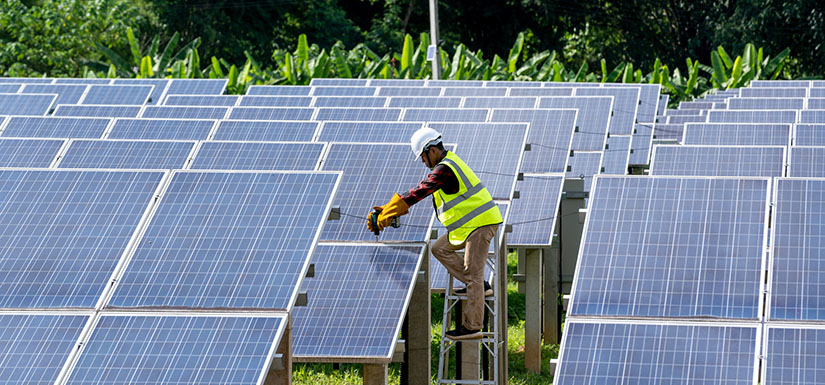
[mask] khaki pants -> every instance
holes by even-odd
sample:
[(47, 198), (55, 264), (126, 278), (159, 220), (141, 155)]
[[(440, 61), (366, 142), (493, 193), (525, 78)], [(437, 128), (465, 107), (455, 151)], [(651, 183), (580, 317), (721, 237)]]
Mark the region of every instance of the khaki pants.
[[(432, 254), (448, 271), (454, 277), (465, 284), (467, 288), (467, 300), (463, 308), (463, 324), (467, 329), (479, 330), (483, 327), (484, 304), (484, 274), (486, 260), (490, 243), (498, 229), (498, 225), (487, 225), (473, 231), (462, 245), (456, 246), (450, 244), (447, 233), (441, 236), (432, 244)], [(459, 257), (455, 250), (465, 249), (464, 258)]]

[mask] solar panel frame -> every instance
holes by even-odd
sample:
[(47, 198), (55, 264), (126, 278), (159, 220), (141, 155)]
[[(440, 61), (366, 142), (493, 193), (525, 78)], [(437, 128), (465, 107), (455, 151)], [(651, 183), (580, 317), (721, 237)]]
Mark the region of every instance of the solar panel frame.
[(477, 109), (463, 108), (459, 109), (443, 108), (404, 108), (399, 120), (406, 122), (485, 122), (489, 120), (489, 116), (491, 109)]
[(360, 87), (367, 86), (369, 79), (365, 79), (337, 78), (313, 78), (310, 82), (309, 86), (337, 86), (356, 87)]
[[(562, 173), (566, 172), (569, 154), (573, 141), (573, 136), (577, 119), (578, 110), (572, 109), (492, 109), (490, 113), (489, 122), (526, 122), (531, 124), (527, 142), (531, 144), (531, 151), (523, 156), (521, 171), (535, 173)], [(568, 130), (559, 126), (569, 124), (570, 136), (566, 140), (555, 130), (559, 127), (564, 135)], [(537, 122), (548, 123), (550, 127), (542, 128)], [(556, 121), (550, 121), (547, 117), (556, 118)], [(549, 162), (543, 163), (548, 158)]]
[(573, 135), (573, 143), (570, 149), (586, 151), (600, 151), (605, 148), (607, 141), (613, 107), (613, 96), (578, 96), (576, 97), (540, 97), (537, 107), (542, 108), (561, 108), (578, 110), (576, 125), (576, 130)]
[[(656, 176), (660, 175), (683, 176), (725, 176), (730, 177), (741, 176), (764, 177), (783, 177), (787, 161), (787, 146), (725, 146), (703, 145), (656, 145), (654, 149), (650, 164), (649, 175)], [(762, 158), (769, 156), (773, 159), (778, 153), (779, 157), (778, 162), (774, 164)], [(757, 157), (764, 162), (754, 164), (748, 161), (752, 155)], [(730, 158), (736, 156), (728, 162), (720, 161), (720, 157)], [(773, 169), (762, 169), (771, 165)], [(674, 170), (673, 167), (684, 167)], [(744, 156), (749, 159), (740, 159)], [(693, 168), (687, 170), (692, 164)], [(719, 167), (714, 169), (713, 165)], [(657, 153), (659, 157), (657, 162)]]
[[(155, 118), (116, 118), (112, 123), (103, 138), (108, 139), (153, 140), (209, 140), (216, 128), (218, 120), (203, 119)], [(170, 128), (175, 130), (169, 133)]]
[(654, 123), (637, 123), (632, 136), (631, 151), (629, 158), (629, 164), (632, 166), (643, 166), (649, 164), (653, 145)]
[(684, 124), (675, 124), (659, 123), (655, 123), (653, 132), (654, 136), (654, 141), (674, 141), (678, 143), (682, 142), (684, 135)]
[(628, 174), (629, 160), (631, 149), (632, 136), (628, 135), (623, 136), (619, 135), (612, 135), (607, 140), (607, 144), (602, 157), (601, 173), (611, 175), (624, 175)]
[(655, 118), (658, 108), (661, 85), (657, 84), (645, 84), (637, 83), (633, 84), (625, 83), (602, 83), (602, 88), (639, 88), (639, 104), (637, 108), (636, 121), (642, 123), (648, 123), (655, 122)]
[(231, 107), (236, 106), (242, 97), (237, 95), (165, 95), (162, 105), (169, 106), (192, 106), (225, 107)]
[(26, 77), (0, 77), (0, 83), (9, 83), (32, 84), (53, 84), (55, 79), (55, 78)]
[(561, 96), (572, 96), (574, 91), (573, 87), (566, 88), (560, 87), (546, 87), (542, 88), (511, 88), (506, 96), (533, 96), (538, 97)]
[(407, 122), (389, 121), (385, 122), (371, 121), (321, 121), (318, 133), (315, 140), (321, 142), (340, 142), (344, 143), (351, 142), (355, 143), (364, 138), (368, 138), (378, 143), (404, 143), (408, 141), (410, 135), (420, 128), (424, 127), (425, 123), (421, 122)]
[(567, 171), (565, 175), (567, 179), (579, 179), (583, 180), (583, 187), (586, 192), (592, 191), (593, 180), (593, 176), (597, 175), (602, 173), (601, 168), (603, 155), (603, 151), (581, 151), (573, 150), (572, 155), (568, 161)]
[(775, 98), (761, 97), (747, 98), (744, 97), (740, 98), (732, 98), (727, 101), (727, 109), (732, 110), (756, 110), (760, 109), (779, 110), (799, 110), (805, 108), (806, 100), (805, 98)]
[[(825, 327), (821, 325), (805, 324), (786, 324), (773, 322), (764, 324), (763, 351), (764, 361), (762, 365), (761, 377), (764, 384), (815, 384), (820, 383), (824, 380), (821, 369), (825, 363), (820, 348)], [(792, 333), (790, 341), (783, 339), (788, 333)], [(774, 369), (780, 372), (776, 375), (772, 374)], [(790, 352), (783, 351), (785, 347), (789, 348)]]
[(442, 94), (444, 96), (474, 97), (480, 97), (484, 96), (489, 97), (504, 97), (508, 92), (508, 88), (492, 88), (470, 87), (445, 87)]
[[(112, 118), (97, 118), (38, 116), (10, 116), (5, 125), (0, 133), (0, 137), (18, 137), (55, 138), (100, 138), (104, 136), (108, 127), (112, 123)], [(58, 129), (66, 129), (68, 125), (69, 133), (65, 134), (54, 132)], [(80, 124), (86, 124), (87, 126), (79, 127)], [(79, 131), (71, 131), (77, 128)], [(43, 129), (49, 130), (43, 133)], [(73, 122), (71, 125), (66, 122)], [(37, 125), (32, 127), (29, 125)]]
[[(664, 117), (665, 116), (706, 116), (707, 110), (693, 109), (678, 109), (676, 110), (666, 110)], [(662, 117), (664, 116), (660, 116), (660, 118)]]
[(457, 80), (435, 79), (431, 79), (426, 82), (426, 87), (462, 87), (466, 88), (473, 87), (484, 87), (484, 81), (468, 80)]
[(537, 87), (541, 87), (541, 82), (533, 81), (513, 81), (493, 80), (489, 80), (483, 82), (483, 87), (499, 87), (510, 88)]
[(808, 90), (808, 97), (811, 98), (825, 98), (825, 88), (812, 88)]
[(754, 98), (803, 98), (807, 97), (808, 89), (804, 88), (742, 88), (740, 91), (739, 97)]
[(346, 107), (369, 108), (376, 108), (387, 107), (388, 97), (374, 96), (316, 96), (312, 104), (312, 107)]
[(532, 108), (537, 108), (538, 97), (464, 97), (462, 108)]
[[(0, 137), (0, 168), (48, 168), (52, 166), (66, 143), (65, 139), (18, 138), (8, 137)], [(50, 153), (43, 153), (47, 151), (53, 151)]]
[[(564, 173), (546, 174), (525, 173), (523, 180), (516, 184), (516, 188), (520, 193), (520, 197), (511, 202), (507, 223), (513, 227), (513, 232), (509, 234), (507, 240), (508, 246), (550, 246), (555, 231), (565, 177)], [(531, 190), (529, 183), (537, 184), (537, 190)], [(537, 199), (532, 199), (535, 191)], [(545, 199), (549, 196), (557, 199)], [(541, 226), (548, 226), (548, 229)]]
[[(140, 170), (147, 169), (158, 170), (165, 169), (182, 169), (188, 164), (196, 148), (197, 141), (173, 140), (141, 140), (119, 139), (70, 139), (67, 146), (52, 167), (62, 169), (131, 169)], [(133, 161), (143, 162), (137, 164), (129, 163)], [(106, 162), (118, 162), (118, 164), (108, 163)], [(149, 148), (140, 148), (145, 145)]]
[(241, 97), (237, 105), (239, 107), (311, 107), (315, 98), (311, 96), (276, 96), (254, 95), (246, 95)]
[(169, 79), (157, 79), (153, 78), (149, 79), (143, 78), (145, 79), (114, 79), (112, 83), (114, 85), (124, 84), (127, 85), (131, 84), (138, 85), (145, 84), (154, 86), (153, 90), (150, 96), (151, 101), (146, 104), (153, 105), (159, 105), (163, 97), (164, 97), (170, 81)]
[[(211, 136), (211, 140), (241, 141), (315, 141), (321, 128), (321, 122), (315, 121), (251, 120), (235, 120), (225, 119), (218, 122)], [(295, 129), (288, 130), (282, 126), (295, 126)], [(274, 130), (269, 128), (275, 126)]]
[(313, 96), (377, 96), (377, 87), (365, 87), (367, 86), (359, 87), (354, 86), (328, 87), (321, 87), (313, 86), (310, 95)]
[(48, 114), (58, 96), (57, 94), (29, 94), (8, 93), (4, 94), (0, 94), (0, 115), (15, 115), (38, 116), (44, 116)]
[(24, 86), (23, 84), (5, 83), (0, 83), (0, 93), (18, 93)]
[(160, 105), (154, 106), (145, 106), (138, 117), (143, 118), (168, 119), (186, 119), (209, 120), (218, 120), (226, 118), (228, 114), (234, 109), (231, 107), (215, 107), (193, 106), (174, 106)]
[(89, 117), (112, 118), (135, 118), (141, 115), (144, 106), (128, 106), (106, 105), (71, 105), (59, 104), (51, 115), (53, 116), (76, 117)]
[(793, 145), (798, 146), (825, 146), (825, 124), (806, 124), (801, 123), (794, 125), (793, 140)]
[(111, 84), (112, 79), (90, 78), (54, 78), (54, 84), (72, 84), (95, 85), (104, 85)]
[(154, 85), (90, 85), (81, 99), (77, 104), (87, 104), (92, 105), (105, 104), (128, 105), (144, 105), (149, 101), (154, 89)]
[(708, 119), (706, 115), (667, 115), (665, 120), (666, 124), (680, 124), (684, 125), (686, 123), (705, 123)]
[(798, 80), (755, 80), (750, 83), (750, 87), (755, 88), (767, 88), (771, 87), (780, 88), (785, 88), (800, 87), (809, 88), (812, 86), (811, 81), (805, 80), (806, 81)]
[(610, 119), (609, 134), (626, 135), (632, 134), (635, 124), (638, 120), (637, 115), (639, 104), (641, 89), (637, 87), (611, 88), (600, 88), (585, 87), (576, 89), (573, 96), (613, 96), (612, 114)]
[(229, 114), (225, 119), (234, 120), (299, 120), (303, 121), (312, 120), (317, 113), (317, 109), (313, 108), (285, 107), (234, 107), (230, 109)]
[[(464, 98), (458, 97), (436, 97), (412, 96), (408, 97), (404, 96), (395, 96), (393, 97), (389, 97), (387, 107), (409, 108), (460, 108)], [(428, 90), (431, 88), (423, 88), (422, 89)]]
[(368, 86), (373, 87), (424, 87), (427, 80), (421, 79), (376, 79), (374, 78), (369, 80)]
[(182, 95), (186, 94), (203, 95), (220, 95), (225, 93), (228, 82), (228, 79), (171, 79), (167, 87), (166, 94)]
[[(289, 142), (283, 141), (275, 142), (225, 141), (202, 141), (192, 156), (192, 160), (185, 169), (200, 170), (253, 170), (276, 171), (314, 171), (318, 169), (328, 144), (324, 142)], [(223, 161), (215, 161), (212, 166), (216, 164), (224, 166), (219, 168), (211, 167), (203, 167), (204, 157), (208, 155), (207, 151), (213, 151), (222, 154), (235, 154), (239, 158), (244, 153), (244, 147), (253, 147), (258, 146), (260, 151), (275, 151), (277, 155), (285, 157), (284, 159), (278, 158), (271, 159), (277, 161), (291, 161), (291, 164), (280, 166), (277, 162), (274, 167), (262, 168), (247, 167), (246, 163), (239, 165), (237, 160), (230, 164), (224, 163), (229, 157), (222, 157)], [(300, 155), (289, 152), (291, 147), (296, 147), (295, 149)], [(220, 148), (222, 145), (226, 147), (236, 146), (236, 148)], [(282, 151), (277, 147), (288, 147)], [(267, 150), (267, 146), (276, 148)], [(309, 163), (312, 159), (311, 168)], [(212, 149), (209, 147), (217, 147)]]
[(806, 104), (805, 105), (806, 110), (807, 109), (816, 110), (821, 110), (825, 109), (825, 98), (816, 98), (813, 97), (805, 99)]
[(312, 120), (325, 121), (329, 120), (344, 121), (398, 121), (404, 112), (404, 109), (398, 108), (346, 108), (322, 107), (317, 109), (317, 113)]
[(246, 95), (251, 96), (309, 96), (312, 88), (307, 86), (276, 86), (252, 85), (248, 89)]
[(434, 87), (380, 87), (377, 92), (377, 96), (386, 96), (390, 97), (401, 96), (411, 97), (415, 96), (422, 97), (430, 97), (441, 96), (444, 88)]
[(788, 158), (788, 177), (821, 178), (825, 178), (825, 170), (822, 166), (825, 162), (825, 146), (791, 146)]
[[(686, 123), (684, 127), (684, 136), (681, 143), (687, 145), (691, 144), (720, 145), (749, 145), (768, 146), (775, 145), (790, 146), (793, 131), (791, 124), (759, 123)], [(760, 131), (750, 137), (741, 136), (741, 133), (749, 134), (745, 130)], [(717, 136), (709, 136), (712, 134)]]
[(825, 110), (800, 110), (800, 116), (799, 123), (806, 123), (821, 124), (825, 123)]
[(662, 94), (661, 96), (660, 94), (660, 99), (659, 104), (657, 110), (657, 115), (661, 116), (665, 114), (665, 111), (668, 107), (670, 96), (666, 94)]
[(20, 94), (56, 94), (57, 96), (51, 106), (53, 108), (60, 104), (79, 104), (80, 100), (82, 100), (90, 86), (85, 85), (69, 84), (24, 84), (22, 88), (18, 91)]

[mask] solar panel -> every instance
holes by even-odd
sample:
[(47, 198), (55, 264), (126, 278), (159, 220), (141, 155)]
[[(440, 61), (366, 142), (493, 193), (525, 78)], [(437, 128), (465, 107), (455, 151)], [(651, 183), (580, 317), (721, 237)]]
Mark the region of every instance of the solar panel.
[(410, 79), (370, 79), (368, 85), (372, 87), (422, 87), (426, 85), (426, 80)]
[(680, 115), (682, 116), (676, 115), (677, 116), (670, 115), (672, 116), (667, 116), (666, 123), (669, 124), (680, 124), (691, 123), (695, 122), (698, 123), (702, 123), (707, 121), (707, 116), (703, 115)]
[(9, 83), (32, 84), (50, 84), (54, 82), (54, 78), (44, 78), (22, 77), (0, 77), (0, 83)]
[[(459, 97), (414, 97), (391, 97), (389, 101), (388, 107), (415, 108), (459, 108), (463, 99)], [(421, 88), (425, 90), (431, 90), (431, 88)]]
[(11, 116), (2, 132), (2, 137), (22, 137), (45, 138), (98, 138), (102, 137), (111, 120), (107, 118), (84, 118), (62, 117), (33, 117)]
[(733, 110), (757, 110), (761, 109), (772, 110), (798, 110), (804, 108), (805, 102), (805, 98), (777, 98), (755, 97), (753, 98), (733, 98), (728, 101), (728, 109)]
[(111, 104), (124, 105), (141, 105), (146, 104), (149, 100), (154, 88), (152, 85), (91, 85), (80, 103), (80, 104), (91, 105)]
[(773, 213), (773, 225), (772, 256), (769, 277), (770, 291), (769, 295), (768, 320), (808, 321), (825, 321), (825, 282), (820, 278), (825, 271), (825, 265), (822, 261), (825, 254), (824, 232), (825, 214), (822, 209), (825, 204), (825, 179), (787, 179), (779, 178), (776, 183), (776, 200)]
[(0, 364), (0, 377), (5, 384), (20, 384), (49, 385), (57, 383), (58, 377), (78, 343), (82, 332), (90, 317), (86, 315), (23, 313), (0, 315), (0, 334), (3, 342), (0, 354), (4, 358)]
[(141, 115), (142, 118), (182, 119), (223, 119), (226, 115), (230, 107), (208, 107), (186, 106), (169, 106), (161, 105), (159, 106), (146, 106)]
[(298, 121), (254, 121), (232, 120), (224, 120), (219, 122), (218, 127), (212, 139), (217, 140), (256, 141), (312, 141), (319, 126), (320, 122)]
[(695, 177), (597, 176), (590, 202), (567, 316), (704, 317), (758, 320), (760, 313), (765, 251), (767, 235), (767, 211), (769, 196), (769, 179), (734, 179)]
[(805, 88), (742, 88), (740, 91), (740, 96), (748, 98), (806, 98), (808, 90)]
[(68, 148), (57, 165), (58, 168), (94, 168), (117, 169), (176, 169), (183, 168), (188, 160), (195, 145), (195, 141), (139, 141), (117, 140), (72, 140)]
[(17, 93), (24, 86), (21, 84), (0, 84), (0, 93)]
[(776, 80), (755, 80), (750, 83), (750, 87), (759, 87), (763, 88), (768, 87), (784, 88), (795, 87), (811, 87), (811, 81), (806, 81)]
[(55, 107), (59, 104), (78, 104), (88, 87), (85, 85), (53, 84), (25, 84), (20, 92), (20, 93), (27, 94), (56, 94), (57, 96), (52, 106)]
[(825, 123), (825, 110), (802, 110), (799, 123), (810, 123), (821, 124)]
[(163, 104), (167, 106), (201, 106), (224, 107), (231, 107), (236, 105), (241, 97), (236, 95), (167, 95)]
[[(807, 103), (806, 107), (807, 109), (816, 110), (821, 110), (825, 109), (825, 98), (809, 98), (808, 100), (807, 98)], [(821, 89), (825, 91), (825, 88)]]
[(116, 267), (152, 201), (165, 174), (160, 172), (88, 171), (63, 170), (1, 170), (0, 176), (0, 271), (5, 272), (0, 278), (5, 289), (0, 297), (0, 308), (94, 308), (110, 282)]
[(612, 115), (610, 119), (609, 133), (619, 135), (628, 135), (632, 134), (637, 117), (637, 111), (639, 104), (640, 88), (576, 88), (574, 96), (612, 96), (613, 100)]
[(601, 169), (602, 169), (601, 173), (615, 175), (624, 175), (628, 173), (628, 168), (630, 151), (632, 136), (621, 136), (615, 135), (609, 137), (607, 141), (607, 148), (603, 153)]
[(483, 81), (457, 80), (442, 80), (436, 79), (434, 80), (429, 80), (426, 85), (429, 87), (483, 87), (484, 83)]
[(783, 385), (798, 384), (810, 385), (822, 383), (825, 379), (825, 374), (822, 369), (825, 365), (825, 331), (822, 326), (806, 325), (766, 325), (765, 331), (767, 335), (765, 348), (762, 381), (766, 384), (778, 384)]
[(693, 146), (659, 145), (654, 148), (654, 155), (650, 170), (650, 175), (711, 176), (736, 176), (779, 177), (784, 176), (785, 160), (785, 147), (776, 146), (770, 147), (738, 146)]
[(107, 139), (182, 140), (207, 140), (215, 124), (215, 120), (175, 119), (116, 119), (110, 131), (107, 136)]
[[(428, 173), (426, 167), (412, 155), (408, 144), (367, 144), (331, 143), (322, 165), (323, 170), (344, 171), (340, 187), (333, 202), (333, 206), (339, 206), (343, 214), (341, 220), (327, 222), (320, 239), (325, 240), (352, 241), (376, 241), (375, 236), (366, 229), (365, 219), (372, 206), (382, 205), (389, 201), (394, 193), (402, 193), (415, 186)], [(423, 242), (427, 239), (428, 231), (434, 212), (429, 204), (423, 203), (410, 208), (409, 214), (400, 219), (401, 227), (388, 229), (380, 234), (379, 241), (396, 241)]]
[(707, 110), (693, 109), (680, 109), (678, 110), (667, 110), (665, 114), (667, 116), (706, 116)]
[(790, 146), (791, 124), (771, 124), (749, 123), (738, 124), (714, 123), (687, 123), (685, 127), (683, 144), (743, 146), (741, 145), (760, 146)]
[(224, 93), (229, 79), (172, 79), (168, 86), (166, 94), (171, 95), (219, 95)]
[(567, 178), (583, 179), (584, 183), (584, 191), (590, 191), (592, 184), (592, 177), (601, 172), (602, 156), (602, 152), (595, 152), (575, 151), (568, 161), (568, 166), (566, 174)]
[(431, 87), (382, 87), (378, 89), (378, 96), (403, 96), (414, 97), (412, 96), (427, 97), (440, 96), (443, 88)]
[(240, 101), (239, 106), (258, 107), (309, 107), (312, 105), (313, 97), (305, 96), (243, 96)]
[(118, 279), (108, 306), (116, 308), (161, 307), (239, 309), (291, 309), (322, 224), (326, 219), (339, 177), (338, 173), (173, 171), (171, 181), (165, 190), (139, 243), (127, 262), (122, 276)]
[(808, 96), (811, 98), (825, 98), (825, 88), (812, 88), (808, 90), (809, 94)]
[(368, 79), (358, 79), (336, 78), (313, 78), (310, 82), (310, 86), (341, 86), (358, 87), (362, 87), (367, 85)]
[(404, 110), (403, 121), (438, 122), (483, 122), (487, 121), (487, 117), (489, 110), (485, 109), (451, 109), (447, 108), (443, 109), (429, 108), (409, 108)]
[[(417, 130), (423, 127), (423, 123), (417, 122), (356, 122), (324, 121), (319, 134), (318, 141), (325, 142), (357, 142), (361, 141), (365, 138), (380, 143), (403, 143), (408, 142), (412, 134)], [(444, 142), (453, 143), (458, 143), (459, 138), (450, 134)]]
[(573, 92), (573, 88), (568, 88), (554, 87), (552, 88), (513, 88), (509, 90), (508, 96), (533, 96), (537, 97), (558, 96), (572, 96)]
[(593, 151), (600, 151), (604, 149), (606, 142), (612, 107), (613, 97), (545, 97), (539, 99), (539, 108), (565, 108), (578, 110), (576, 125), (577, 129), (573, 136), (572, 149), (576, 150)]
[(371, 358), (389, 361), (392, 357), (423, 253), (424, 246), (330, 245), (319, 245), (311, 258), (315, 268), (315, 277), (303, 280), (302, 289), (308, 293), (307, 307), (296, 307), (293, 311), (293, 357), (337, 359)]
[(684, 124), (677, 124), (655, 123), (654, 125), (653, 138), (656, 140), (672, 140), (678, 142), (682, 142), (684, 135)]
[(66, 379), (66, 384), (92, 384), (125, 383), (146, 385), (155, 384), (263, 384), (272, 359), (274, 342), (280, 340), (287, 322), (283, 315), (191, 315), (143, 314), (102, 314), (97, 322)]
[(536, 97), (508, 97), (504, 98), (500, 97), (466, 97), (463, 106), (465, 108), (532, 108), (536, 107)]
[(362, 97), (350, 96), (321, 96), (315, 98), (314, 107), (357, 107), (361, 108), (372, 107), (385, 107), (388, 98), (384, 97), (366, 96)]
[(501, 97), (506, 95), (508, 90), (505, 88), (491, 88), (469, 87), (458, 87), (454, 88), (445, 88), (442, 96), (457, 96), (474, 97), (489, 96), (487, 97), (497, 96)]
[(86, 78), (56, 78), (54, 81), (55, 84), (70, 84), (99, 85), (103, 85), (110, 84), (113, 79)]
[(56, 94), (0, 94), (0, 115), (20, 115), (41, 116), (45, 115), (49, 112), (52, 105), (57, 96)]
[(150, 100), (147, 104), (156, 105), (160, 103), (169, 83), (169, 79), (114, 79), (112, 83), (116, 85), (120, 84), (127, 85), (152, 85), (154, 87), (150, 96)]
[(0, 167), (47, 168), (52, 164), (64, 143), (64, 140), (34, 139), (24, 139), (2, 138), (0, 141)]
[(659, 104), (657, 110), (657, 115), (664, 115), (664, 111), (667, 109), (669, 102), (669, 95), (660, 95), (660, 99)]
[(794, 145), (805, 146), (825, 146), (825, 124), (798, 124), (795, 126)]
[(142, 106), (124, 106), (102, 105), (58, 105), (52, 116), (70, 116), (81, 117), (130, 118), (138, 117), (142, 110)]
[(815, 80), (811, 81), (811, 87), (817, 88), (818, 87), (825, 87), (825, 81), (819, 80)]
[(377, 87), (313, 87), (311, 95), (316, 96), (375, 96)]
[(551, 244), (558, 213), (564, 179), (564, 174), (525, 174), (523, 180), (517, 183), (516, 190), (520, 192), (520, 198), (512, 200), (508, 223), (512, 225), (513, 231), (507, 238), (508, 245), (542, 245), (546, 246)]
[(600, 83), (574, 82), (573, 82), (549, 81), (551, 82), (541, 82), (541, 87), (572, 87), (576, 88), (585, 87), (593, 87), (595, 88), (600, 87), (603, 85)]
[(322, 121), (332, 120), (337, 121), (398, 121), (403, 109), (397, 108), (385, 108), (381, 109), (375, 108), (331, 108), (319, 108), (315, 120)]
[(625, 321), (570, 321), (566, 326), (554, 380), (555, 384), (611, 384), (622, 383), (645, 384), (712, 384), (751, 385), (757, 382), (760, 333), (756, 325), (746, 325), (633, 322)]
[(314, 108), (300, 108), (278, 107), (235, 107), (231, 109), (228, 119), (241, 120), (311, 120), (315, 110)]
[(246, 95), (255, 95), (278, 96), (308, 96), (313, 88), (304, 86), (273, 86), (253, 85), (248, 88)]
[(637, 123), (632, 138), (631, 149), (632, 151), (629, 157), (629, 164), (634, 165), (648, 165), (650, 161), (653, 135), (653, 124), (649, 123)]
[(788, 176), (792, 177), (821, 178), (825, 178), (825, 167), (821, 167), (825, 162), (825, 147), (805, 147), (794, 146), (790, 147)]
[(640, 89), (639, 100), (639, 105), (637, 111), (636, 122), (654, 122), (658, 106), (661, 87), (659, 84), (637, 84), (613, 83), (603, 83), (603, 87), (608, 88), (630, 88), (630, 86)]
[(529, 109), (515, 110), (497, 110), (492, 110), (490, 122), (526, 122), (530, 124), (527, 142), (531, 144), (531, 150), (524, 154), (521, 168), (521, 172), (542, 173), (562, 173), (566, 171), (567, 161), (572, 142), (573, 133), (576, 122), (577, 110), (555, 110), (549, 109), (533, 110)]
[(210, 142), (202, 143), (190, 167), (192, 169), (235, 170), (301, 170), (310, 171), (316, 169), (325, 146), (325, 143), (291, 142)]
[(484, 81), (484, 87), (503, 87), (510, 88), (541, 87), (541, 82), (525, 81), (508, 81), (495, 80), (491, 81)]

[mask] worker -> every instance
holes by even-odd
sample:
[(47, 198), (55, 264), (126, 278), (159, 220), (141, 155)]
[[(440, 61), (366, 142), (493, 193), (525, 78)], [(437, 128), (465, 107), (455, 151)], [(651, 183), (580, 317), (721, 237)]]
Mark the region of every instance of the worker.
[[(376, 223), (379, 231), (391, 225), (392, 218), (407, 214), (410, 207), (429, 195), (433, 194), (433, 203), (438, 219), (447, 228), (447, 233), (440, 236), (432, 246), (432, 253), (448, 271), (454, 277), (465, 284), (465, 288), (456, 290), (456, 294), (466, 294), (467, 298), (463, 311), (463, 324), (446, 333), (447, 337), (454, 340), (481, 339), (484, 310), (484, 297), (493, 294), (491, 285), (484, 280), (485, 263), (490, 243), (503, 220), (500, 212), (488, 191), (473, 171), (455, 154), (446, 150), (443, 145), (441, 134), (428, 126), (416, 131), (411, 138), (412, 151), (432, 172), (416, 186), (403, 195), (395, 194), (387, 205), (374, 207), (379, 213)], [(465, 249), (464, 258), (459, 257), (455, 250)], [(368, 219), (368, 228), (373, 231), (373, 223)]]

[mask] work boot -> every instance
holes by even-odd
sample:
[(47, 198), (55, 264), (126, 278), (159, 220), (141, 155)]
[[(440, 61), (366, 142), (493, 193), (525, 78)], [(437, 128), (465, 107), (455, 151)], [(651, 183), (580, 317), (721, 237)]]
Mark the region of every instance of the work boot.
[(464, 340), (479, 339), (483, 336), (481, 330), (471, 330), (462, 325), (456, 329), (446, 332), (446, 338), (453, 340)]
[[(493, 290), (490, 284), (486, 281), (484, 281), (484, 297), (488, 297), (493, 295)], [(454, 294), (459, 295), (466, 295), (466, 287), (462, 287), (454, 290)]]

